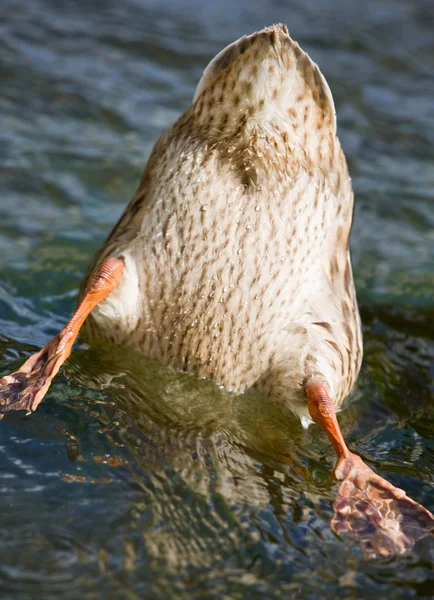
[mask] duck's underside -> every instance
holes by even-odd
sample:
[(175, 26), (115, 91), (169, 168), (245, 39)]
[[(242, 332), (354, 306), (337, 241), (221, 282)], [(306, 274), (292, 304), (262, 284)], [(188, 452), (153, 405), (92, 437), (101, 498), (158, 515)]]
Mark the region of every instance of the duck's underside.
[(35, 410), (71, 349), (84, 322), (83, 334), (90, 341), (102, 338), (130, 346), (173, 367), (211, 379), (235, 391), (257, 390), (294, 411), (305, 425), (311, 418), (325, 430), (339, 458), (334, 474), (341, 482), (335, 507), (334, 530), (356, 536), (368, 554), (386, 554), (405, 552), (418, 538), (434, 529), (434, 516), (375, 473), (347, 449), (335, 413), (354, 386), (362, 356), (360, 324), (348, 248), (353, 198), (346, 162), (336, 136), (334, 106), (330, 91), (318, 68), (289, 36), (285, 26), (274, 26), (233, 43), (210, 63), (197, 89), (193, 105), (156, 144), (135, 197), (96, 256), (82, 285), (80, 306), (67, 326), (42, 350), (28, 359), (21, 369), (0, 381), (0, 412), (18, 409)]

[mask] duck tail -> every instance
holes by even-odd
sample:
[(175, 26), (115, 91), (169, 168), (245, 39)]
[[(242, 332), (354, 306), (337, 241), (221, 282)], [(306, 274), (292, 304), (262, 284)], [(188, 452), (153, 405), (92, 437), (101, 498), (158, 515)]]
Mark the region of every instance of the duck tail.
[(329, 87), (318, 67), (290, 36), (285, 25), (278, 24), (241, 38), (223, 49), (207, 66), (197, 87), (194, 97), (194, 102), (207, 104), (207, 113), (216, 111), (228, 113), (235, 121), (240, 119), (240, 115), (252, 123), (268, 121), (279, 122), (286, 121), (293, 125), (294, 129), (312, 130), (326, 128), (336, 133), (335, 107)]

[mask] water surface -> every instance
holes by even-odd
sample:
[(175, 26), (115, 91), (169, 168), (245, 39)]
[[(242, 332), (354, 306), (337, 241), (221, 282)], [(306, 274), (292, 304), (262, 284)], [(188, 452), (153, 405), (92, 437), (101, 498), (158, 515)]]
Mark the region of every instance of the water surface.
[[(356, 392), (341, 415), (342, 427), (351, 447), (379, 472), (434, 512), (434, 413), (433, 408), (434, 288), (434, 6), (431, 0), (299, 1), (112, 0), (64, 3), (53, 0), (3, 0), (0, 23), (0, 373), (8, 373), (61, 328), (75, 306), (77, 288), (88, 262), (134, 192), (155, 139), (188, 107), (204, 66), (224, 46), (241, 35), (281, 20), (321, 67), (335, 96), (339, 132), (349, 163), (357, 199), (352, 239), (353, 261), (364, 327), (365, 361)], [(35, 415), (8, 414), (0, 424), (0, 595), (2, 599), (149, 598), (224, 599), (395, 598), (434, 597), (434, 540), (426, 537), (405, 557), (366, 561), (355, 544), (338, 539), (328, 527), (337, 486), (330, 478), (334, 452), (315, 426), (304, 433), (296, 419), (259, 397), (236, 397), (205, 382), (169, 371), (142, 356), (114, 347), (78, 348)]]

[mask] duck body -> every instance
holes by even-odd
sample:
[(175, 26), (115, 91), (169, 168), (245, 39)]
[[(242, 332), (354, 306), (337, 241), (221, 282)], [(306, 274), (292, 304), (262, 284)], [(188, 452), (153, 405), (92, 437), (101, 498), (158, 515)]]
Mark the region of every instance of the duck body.
[(94, 260), (84, 284), (83, 291), (92, 272), (110, 255), (123, 259), (126, 268), (120, 285), (94, 309), (82, 332), (88, 340), (100, 338), (127, 345), (173, 367), (204, 377), (237, 392), (255, 390), (292, 409), (307, 424), (309, 417), (303, 383), (311, 372), (320, 374), (338, 408), (355, 385), (362, 357), (362, 340), (348, 244), (353, 208), (353, 193), (345, 159), (336, 134), (334, 105), (327, 83), (316, 66), (289, 36), (285, 26), (275, 26), (241, 39), (223, 50), (206, 69), (191, 107), (156, 143), (136, 195)]

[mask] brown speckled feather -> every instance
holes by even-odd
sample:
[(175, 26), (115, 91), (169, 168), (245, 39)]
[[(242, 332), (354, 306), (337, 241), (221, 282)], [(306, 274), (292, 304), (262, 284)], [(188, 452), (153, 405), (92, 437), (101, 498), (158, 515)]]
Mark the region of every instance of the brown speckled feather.
[(101, 337), (125, 344), (178, 369), (209, 378), (237, 392), (255, 388), (295, 411), (304, 420), (309, 419), (302, 383), (312, 371), (321, 375), (338, 407), (354, 386), (362, 356), (361, 333), (348, 247), (354, 197), (345, 159), (337, 138), (334, 105), (328, 85), (317, 67), (289, 36), (285, 26), (278, 25), (243, 38), (222, 51), (205, 70), (191, 107), (156, 143), (135, 197), (96, 257), (90, 272), (108, 256), (123, 257), (126, 269), (119, 287), (96, 308), (85, 326), (86, 338)]

